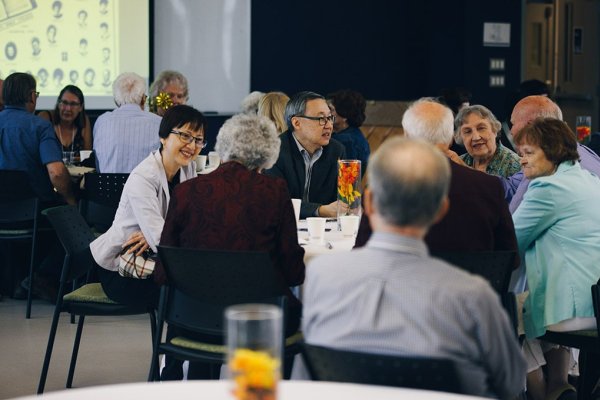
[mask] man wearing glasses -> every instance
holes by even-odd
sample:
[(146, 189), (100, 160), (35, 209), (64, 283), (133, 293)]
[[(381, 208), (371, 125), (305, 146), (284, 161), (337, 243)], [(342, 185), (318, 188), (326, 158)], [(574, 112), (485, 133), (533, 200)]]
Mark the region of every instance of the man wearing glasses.
[(273, 167), (264, 173), (284, 178), (287, 182), (289, 193), (292, 198), (298, 198), (302, 200), (300, 219), (314, 216), (329, 217), (335, 217), (337, 213), (337, 160), (345, 158), (345, 149), (343, 145), (332, 138), (334, 117), (331, 112), (324, 97), (316, 93), (306, 91), (295, 94), (286, 105), (285, 116), (288, 126), (288, 130), (280, 136), (281, 144), (278, 160)]
[(77, 204), (72, 190), (70, 176), (62, 160), (62, 151), (51, 123), (33, 115), (39, 94), (36, 90), (36, 82), (34, 77), (29, 74), (16, 72), (8, 76), (1, 87), (5, 108), (0, 114), (0, 170), (19, 170), (28, 172), (32, 188), (43, 202), (53, 204), (64, 201), (70, 204)]
[(161, 117), (144, 110), (146, 99), (146, 86), (143, 78), (135, 73), (123, 73), (117, 77), (113, 84), (113, 96), (118, 109), (102, 114), (96, 121), (93, 132), (93, 148), (96, 153), (97, 170), (101, 173), (129, 173), (154, 150), (158, 149), (160, 145), (158, 133), (161, 121)]

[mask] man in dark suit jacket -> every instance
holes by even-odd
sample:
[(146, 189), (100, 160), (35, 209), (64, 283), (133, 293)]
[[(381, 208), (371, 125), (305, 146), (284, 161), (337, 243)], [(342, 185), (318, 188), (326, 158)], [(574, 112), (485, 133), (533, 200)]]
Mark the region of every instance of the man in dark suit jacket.
[[(424, 240), (432, 252), (445, 251), (518, 250), (513, 222), (504, 197), (504, 191), (499, 178), (450, 162), (451, 170), (451, 180), (449, 192), (450, 207), (447, 215), (433, 225)], [(409, 107), (404, 115), (402, 123), (406, 135), (411, 138), (426, 140), (451, 156), (456, 154), (447, 150), (453, 134), (453, 120), (451, 111), (439, 103), (429, 100), (419, 100)], [(356, 243), (357, 247), (363, 246), (370, 236), (371, 230), (367, 219), (363, 217)]]
[(337, 213), (337, 160), (345, 158), (345, 149), (342, 144), (331, 138), (334, 118), (323, 96), (312, 92), (300, 92), (292, 97), (286, 106), (285, 115), (288, 126), (288, 130), (280, 136), (281, 144), (278, 160), (272, 168), (265, 171), (265, 174), (281, 177), (287, 181), (289, 193), (292, 198), (298, 198), (302, 200), (300, 218), (316, 216), (327, 217), (335, 217)]

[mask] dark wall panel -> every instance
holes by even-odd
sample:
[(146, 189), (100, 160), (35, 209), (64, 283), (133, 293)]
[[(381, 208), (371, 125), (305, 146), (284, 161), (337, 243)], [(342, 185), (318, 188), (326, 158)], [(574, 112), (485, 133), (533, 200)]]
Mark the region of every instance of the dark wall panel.
[[(443, 1), (438, 0), (402, 1), (367, 0), (288, 1), (272, 0), (254, 0), (252, 4), (251, 77), (251, 90), (282, 90), (290, 94), (302, 90), (313, 90), (324, 94), (342, 88), (351, 88), (361, 91), (368, 99), (387, 100), (408, 100), (420, 97), (437, 95), (443, 87), (466, 86), (473, 92), (475, 101), (488, 105), (497, 113), (502, 114), (505, 94), (509, 89), (489, 89), (489, 57), (502, 57), (506, 59), (506, 80), (509, 85), (519, 85), (521, 0), (498, 0), (493, 2), (469, 0)], [(482, 46), (483, 22), (511, 22), (511, 48), (486, 48)]]

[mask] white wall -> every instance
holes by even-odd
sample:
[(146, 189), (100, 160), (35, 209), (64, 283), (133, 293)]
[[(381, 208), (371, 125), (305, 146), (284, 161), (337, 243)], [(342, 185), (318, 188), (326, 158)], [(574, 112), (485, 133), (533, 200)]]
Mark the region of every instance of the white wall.
[(155, 4), (154, 17), (154, 71), (155, 75), (165, 69), (177, 70), (187, 77), (190, 89), (190, 104), (204, 112), (213, 111), (224, 113), (239, 111), (241, 101), (250, 91), (250, 0), (156, 0)]

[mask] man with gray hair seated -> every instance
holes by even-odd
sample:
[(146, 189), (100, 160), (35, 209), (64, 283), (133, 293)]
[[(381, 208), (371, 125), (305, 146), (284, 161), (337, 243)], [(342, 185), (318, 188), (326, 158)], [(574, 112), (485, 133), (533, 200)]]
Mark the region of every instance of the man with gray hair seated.
[[(449, 161), (451, 172), (449, 196), (451, 206), (447, 215), (432, 226), (424, 239), (431, 251), (461, 251), (518, 250), (513, 222), (506, 203), (502, 186), (498, 178)], [(424, 140), (444, 152), (448, 158), (456, 157), (456, 153), (448, 151), (454, 132), (453, 116), (450, 109), (436, 101), (426, 98), (413, 102), (404, 114), (402, 124), (406, 137)], [(371, 234), (367, 218), (362, 219), (356, 242), (357, 247), (364, 245)], [(519, 260), (515, 256), (515, 264)]]
[(281, 146), (278, 159), (274, 166), (264, 172), (269, 175), (280, 177), (286, 180), (291, 198), (302, 199), (300, 218), (316, 216), (325, 217), (337, 217), (337, 160), (345, 158), (345, 147), (339, 142), (332, 138), (334, 117), (325, 99), (322, 95), (312, 92), (304, 91), (294, 95), (286, 105), (285, 114), (288, 130), (280, 136)]
[[(497, 295), (486, 281), (430, 256), (424, 238), (430, 226), (445, 215), (449, 206), (448, 194), (451, 173), (448, 161), (441, 152), (425, 142), (395, 137), (385, 142), (371, 158), (367, 173), (370, 185), (364, 196), (365, 212), (370, 218), (374, 233), (365, 247), (351, 252), (326, 255), (315, 258), (306, 268), (302, 330), (307, 343), (346, 350), (384, 354), (451, 359), (454, 363), (462, 389), (468, 394), (507, 399), (512, 398), (525, 387), (525, 364), (517, 340)], [(299, 377), (302, 366), (293, 375)]]
[(161, 121), (161, 117), (144, 110), (146, 99), (146, 85), (142, 77), (134, 73), (128, 73), (120, 74), (113, 83), (113, 89), (114, 101), (118, 108), (112, 111), (102, 114), (96, 121), (93, 131), (93, 148), (96, 154), (96, 166), (99, 173), (129, 173), (154, 150), (158, 149), (160, 144), (158, 133)]

